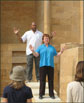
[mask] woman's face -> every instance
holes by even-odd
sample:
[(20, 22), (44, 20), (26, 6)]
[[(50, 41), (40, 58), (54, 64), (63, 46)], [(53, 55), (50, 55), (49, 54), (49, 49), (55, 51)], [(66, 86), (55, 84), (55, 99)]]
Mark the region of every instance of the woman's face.
[(45, 44), (49, 44), (49, 37), (44, 37), (43, 41)]

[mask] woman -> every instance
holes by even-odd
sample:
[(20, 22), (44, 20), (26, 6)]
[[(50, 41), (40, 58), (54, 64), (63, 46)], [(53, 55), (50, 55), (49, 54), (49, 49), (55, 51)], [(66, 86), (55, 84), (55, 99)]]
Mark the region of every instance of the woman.
[(28, 103), (32, 102), (32, 97), (33, 97), (32, 93), (31, 88), (26, 86), (25, 83), (25, 79), (26, 79), (25, 75), (26, 75), (25, 69), (21, 66), (15, 66), (11, 72), (10, 74), (10, 78), (12, 81), (12, 83), (4, 88), (2, 101), (0, 102), (5, 103), (26, 103), (30, 102)]
[(39, 98), (42, 99), (44, 94), (45, 94), (45, 89), (46, 75), (48, 75), (48, 79), (49, 89), (49, 95), (53, 100), (55, 98), (53, 90), (54, 88), (53, 87), (54, 73), (54, 56), (57, 55), (58, 56), (62, 54), (64, 50), (64, 47), (58, 54), (55, 48), (51, 45), (49, 44), (50, 40), (50, 36), (48, 34), (44, 34), (42, 39), (44, 44), (43, 44), (37, 48), (36, 52), (35, 52), (33, 47), (32, 46), (31, 44), (30, 47), (30, 48), (34, 56), (38, 57), (40, 54), (40, 85)]
[(76, 70), (75, 81), (72, 82), (68, 84), (67, 89), (67, 102), (69, 102), (72, 103), (70, 102), (75, 103), (75, 102), (78, 103), (76, 102), (84, 103), (84, 61), (79, 61), (77, 65)]

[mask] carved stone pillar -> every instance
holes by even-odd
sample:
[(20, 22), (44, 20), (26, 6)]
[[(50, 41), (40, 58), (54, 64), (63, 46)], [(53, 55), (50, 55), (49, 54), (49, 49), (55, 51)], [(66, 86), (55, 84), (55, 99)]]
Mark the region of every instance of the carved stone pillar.
[(80, 1), (80, 43), (83, 44), (84, 44), (84, 39), (83, 26), (83, 21), (84, 23), (83, 18), (83, 1)]
[(44, 33), (48, 33), (50, 36), (50, 1), (44, 1)]

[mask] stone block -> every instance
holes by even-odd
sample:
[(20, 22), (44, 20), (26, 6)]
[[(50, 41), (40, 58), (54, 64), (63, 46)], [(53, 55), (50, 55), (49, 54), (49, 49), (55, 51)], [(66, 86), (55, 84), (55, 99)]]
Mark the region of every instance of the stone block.
[(27, 63), (26, 57), (13, 57), (12, 59), (12, 63)]
[(12, 57), (7, 58), (9, 57), (2, 57), (1, 60), (1, 64), (4, 63), (10, 63), (8, 64), (12, 63)]
[[(61, 56), (60, 59), (60, 96), (63, 101), (66, 101), (66, 95), (67, 95), (65, 91), (66, 91), (67, 87), (67, 84), (72, 81), (74, 80), (75, 74), (76, 66), (78, 62), (78, 61), (83, 60), (83, 48), (84, 50), (83, 45), (71, 44), (69, 44), (67, 48)], [(68, 45), (64, 44), (60, 46), (62, 47), (61, 48), (65, 45), (67, 46)]]

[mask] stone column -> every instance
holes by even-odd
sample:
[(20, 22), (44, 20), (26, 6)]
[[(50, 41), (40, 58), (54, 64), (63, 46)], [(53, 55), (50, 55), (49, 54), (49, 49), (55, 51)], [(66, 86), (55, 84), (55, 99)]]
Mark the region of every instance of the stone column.
[(84, 23), (83, 18), (83, 1), (80, 1), (80, 43), (83, 44), (84, 43), (84, 39), (83, 26), (83, 21)]
[(37, 27), (39, 31), (44, 32), (44, 1), (36, 1), (36, 19)]
[(44, 1), (44, 33), (48, 33), (50, 36), (50, 1)]

